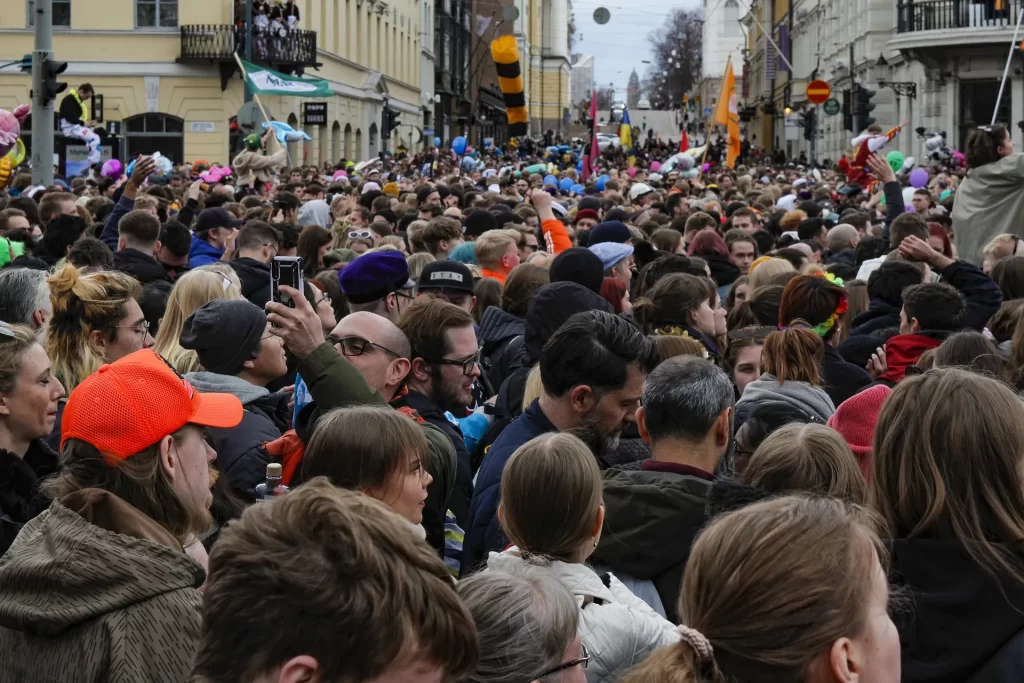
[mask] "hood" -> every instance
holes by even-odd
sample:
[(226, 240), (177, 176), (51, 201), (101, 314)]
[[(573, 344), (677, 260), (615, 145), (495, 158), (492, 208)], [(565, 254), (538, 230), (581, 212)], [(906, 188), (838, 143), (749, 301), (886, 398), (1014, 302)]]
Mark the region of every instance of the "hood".
[(729, 285), (733, 283), (739, 277), (740, 273), (739, 268), (735, 265), (727, 258), (715, 253), (707, 253), (705, 254), (694, 254), (707, 262), (712, 278), (718, 287)]
[(523, 334), (525, 330), (525, 321), (495, 306), (490, 306), (486, 310), (481, 320), (478, 331), (478, 337), (481, 343), (486, 344), (490, 342), (500, 342)]
[(822, 388), (811, 385), (807, 382), (789, 381), (780, 384), (773, 375), (765, 373), (758, 379), (748, 384), (737, 404), (779, 402), (788, 404), (825, 421), (835, 412), (835, 407), (828, 395)]
[(943, 339), (948, 336), (949, 332), (918, 332), (920, 333), (898, 335), (889, 339), (885, 346), (887, 371), (877, 379), (892, 382), (898, 382), (905, 378), (907, 368), (915, 363), (925, 351), (936, 348), (941, 345)]
[(113, 256), (113, 269), (132, 275), (144, 283), (156, 280), (163, 280), (170, 281), (170, 277), (162, 266), (152, 255), (130, 248), (117, 251)]
[(271, 273), (269, 265), (248, 257), (242, 257), (229, 261), (230, 265), (239, 277), (242, 287), (243, 297), (250, 298), (260, 290), (269, 299), (271, 295)]
[(271, 394), (266, 388), (257, 386), (237, 377), (209, 372), (194, 372), (184, 375), (197, 391), (208, 393), (224, 393), (231, 394), (237, 397), (243, 405), (252, 403)]
[(487, 568), (507, 571), (526, 565), (547, 567), (562, 583), (566, 585), (577, 599), (577, 604), (581, 605), (583, 596), (590, 596), (608, 602), (618, 602), (607, 586), (602, 581), (599, 575), (585, 565), (548, 559), (540, 556), (529, 556), (524, 558), (521, 550), (514, 545), (500, 553), (490, 552), (487, 562)]
[(1024, 586), (1011, 580), (999, 581), (967, 555), (959, 545), (951, 541), (927, 539), (895, 540), (891, 548), (891, 569), (893, 582), (910, 589), (913, 605), (894, 615), (900, 634), (902, 653), (903, 680), (918, 683), (959, 683), (967, 680), (1013, 637), (1024, 629)]
[(315, 224), (325, 228), (329, 226), (330, 220), (330, 208), (325, 200), (312, 200), (305, 203), (298, 211), (297, 217), (299, 225)]
[(26, 525), (0, 563), (0, 626), (38, 636), (51, 637), (103, 615), (139, 604), (165, 593), (202, 586), (205, 576), (202, 567), (187, 556), (172, 535), (128, 503), (108, 492), (96, 489), (83, 489), (55, 502), (41, 515)]
[(889, 327), (898, 327), (900, 323), (900, 315), (901, 307), (892, 305), (880, 299), (870, 299), (868, 310), (859, 314), (854, 318), (851, 330), (851, 335), (865, 334)]

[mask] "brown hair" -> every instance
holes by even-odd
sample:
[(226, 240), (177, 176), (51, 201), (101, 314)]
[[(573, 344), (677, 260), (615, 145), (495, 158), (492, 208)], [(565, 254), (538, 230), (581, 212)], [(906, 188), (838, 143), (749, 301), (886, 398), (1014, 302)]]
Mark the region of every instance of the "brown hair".
[(135, 245), (141, 248), (153, 248), (159, 239), (161, 228), (160, 220), (154, 215), (147, 211), (136, 209), (124, 215), (118, 223), (118, 230), (119, 236), (125, 238), (129, 246)]
[(896, 217), (890, 226), (890, 240), (889, 245), (891, 249), (897, 249), (902, 241), (909, 236), (915, 236), (922, 240), (927, 241), (930, 234), (927, 221), (918, 214), (911, 212), (905, 212)]
[(450, 241), (461, 238), (463, 234), (461, 224), (456, 220), (449, 217), (439, 216), (431, 219), (422, 230), (416, 232), (416, 239), (422, 243), (429, 253), (436, 256), (439, 250), (439, 241)]
[[(332, 487), (325, 478), (317, 478), (272, 503), (250, 506), (239, 520), (232, 522), (222, 533), (211, 555), (209, 576), (204, 594), (203, 627), (193, 676), (202, 681), (253, 681), (299, 655), (313, 656), (324, 680), (367, 681), (420, 658), (441, 667), (444, 680), (460, 680), (475, 669), (479, 645), (472, 616), (458, 597), (449, 573), (436, 552), (413, 536), (407, 523), (370, 497)], [(238, 628), (239, 615), (245, 615), (250, 628)]]
[(501, 308), (512, 315), (521, 318), (525, 318), (529, 303), (538, 289), (549, 283), (549, 271), (541, 265), (526, 263), (514, 268), (507, 278), (501, 294)]
[(419, 297), (403, 311), (398, 322), (398, 326), (408, 339), (411, 347), (410, 359), (421, 358), (428, 361), (436, 361), (442, 359), (449, 351), (446, 332), (451, 329), (474, 326), (474, 320), (470, 313), (444, 300), (433, 297)]
[(306, 278), (313, 278), (322, 268), (322, 262), (319, 257), (319, 249), (325, 245), (331, 243), (333, 238), (331, 231), (316, 224), (311, 224), (304, 227), (298, 236), (297, 255), (303, 259), (303, 270)]
[(750, 459), (743, 473), (744, 483), (771, 493), (803, 492), (843, 499), (851, 503), (865, 504), (867, 487), (855, 456), (848, 445), (839, 433), (820, 423), (788, 424), (771, 433), (760, 445)]
[(821, 384), (820, 368), (824, 352), (824, 346), (820, 337), (813, 331), (805, 327), (791, 327), (769, 334), (765, 341), (763, 351), (763, 372), (774, 375), (780, 384), (787, 381), (801, 381), (817, 386)]
[(692, 214), (686, 219), (685, 223), (684, 234), (690, 234), (708, 228), (717, 229), (717, 224), (712, 216), (706, 213), (699, 211)]
[[(504, 287), (500, 282), (492, 278), (484, 278), (477, 281), (474, 287), (474, 295), (476, 300), (472, 307), (471, 315), (478, 326), (487, 308), (494, 306), (499, 306), (502, 298)], [(461, 297), (465, 300), (470, 299), (470, 294), (457, 294), (453, 292), (446, 292), (449, 301), (458, 301), (454, 297)]]
[(789, 681), (805, 680), (812, 662), (839, 638), (856, 636), (864, 631), (872, 588), (872, 575), (878, 563), (885, 569), (888, 557), (879, 537), (877, 519), (866, 509), (837, 499), (797, 496), (787, 496), (749, 505), (715, 518), (694, 543), (684, 575), (679, 606), (688, 626), (700, 632), (713, 647), (713, 662), (699, 665), (693, 648), (684, 641), (661, 649), (626, 674), (622, 683), (721, 683), (758, 680)]
[(1001, 157), (998, 150), (1009, 135), (1007, 128), (1000, 123), (986, 128), (973, 128), (968, 134), (965, 147), (965, 156), (967, 168), (974, 169), (984, 165), (998, 161)]
[(685, 355), (706, 358), (706, 350), (702, 344), (693, 338), (671, 335), (653, 335), (649, 338), (655, 343), (660, 363), (672, 358)]
[(76, 198), (74, 194), (65, 192), (48, 192), (40, 199), (38, 207), (39, 215), (41, 226), (45, 229), (50, 222), (56, 217), (61, 214), (61, 205), (65, 202), (75, 202)]
[[(779, 326), (789, 326), (795, 319), (802, 319), (812, 326), (817, 326), (828, 320), (846, 297), (845, 289), (819, 276), (805, 275), (796, 277), (789, 281), (783, 292), (779, 312)], [(843, 321), (838, 321), (823, 336), (824, 340), (831, 338), (840, 327)]]
[(1024, 558), (1018, 546), (1024, 538), (1024, 498), (1020, 495), (1022, 448), (1024, 441), (1024, 406), (1016, 393), (999, 381), (957, 368), (935, 369), (901, 381), (884, 402), (878, 421), (874, 442), (874, 503), (897, 539), (922, 537), (955, 540), (974, 560), (991, 571), (1024, 583)]
[(677, 273), (663, 277), (641, 298), (634, 303), (632, 311), (633, 318), (645, 334), (652, 334), (656, 329), (670, 325), (690, 326), (689, 313), (700, 308), (705, 301), (713, 304), (716, 291), (711, 280), (687, 274)]
[(589, 538), (603, 500), (601, 476), (594, 455), (580, 439), (568, 433), (549, 433), (530, 440), (515, 451), (504, 467), (500, 488), (501, 525), (509, 539), (525, 553), (571, 562), (582, 544)]
[(806, 212), (799, 210), (790, 210), (783, 215), (779, 221), (779, 226), (782, 231), (797, 231), (800, 223), (807, 218)]
[(676, 253), (682, 241), (682, 235), (676, 230), (672, 228), (660, 228), (653, 231), (650, 240), (657, 250), (669, 253)]
[(1024, 299), (1016, 299), (1007, 301), (1004, 300), (997, 312), (989, 319), (987, 327), (992, 334), (997, 344), (1001, 344), (1012, 339), (1019, 322), (1024, 315)]
[(336, 487), (359, 490), (385, 487), (397, 476), (409, 467), (410, 457), (418, 460), (425, 469), (429, 455), (429, 446), (421, 429), (409, 418), (386, 406), (360, 406), (332, 410), (318, 420), (301, 461), (301, 481), (325, 475)]

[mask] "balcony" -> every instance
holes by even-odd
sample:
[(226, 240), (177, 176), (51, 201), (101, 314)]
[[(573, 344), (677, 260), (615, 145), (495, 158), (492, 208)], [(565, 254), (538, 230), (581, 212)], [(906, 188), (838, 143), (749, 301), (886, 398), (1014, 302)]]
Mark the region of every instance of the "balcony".
[[(184, 63), (209, 62), (217, 63), (221, 71), (223, 90), (237, 69), (234, 53), (244, 58), (246, 47), (246, 32), (243, 26), (221, 25), (184, 25), (180, 27), (181, 43), (181, 55), (178, 61)], [(293, 29), (276, 35), (265, 29), (255, 28), (252, 55), (253, 62), (265, 65), (284, 73), (302, 75), (307, 67), (317, 68), (321, 65), (317, 60), (317, 35), (315, 31)]]
[(1017, 17), (1024, 0), (1003, 0), (998, 4), (1002, 9), (996, 10), (993, 2), (973, 2), (969, 0), (897, 0), (897, 31), (889, 41), (890, 48), (900, 50), (942, 50), (954, 45), (965, 46), (980, 46), (1009, 43), (1012, 38)]

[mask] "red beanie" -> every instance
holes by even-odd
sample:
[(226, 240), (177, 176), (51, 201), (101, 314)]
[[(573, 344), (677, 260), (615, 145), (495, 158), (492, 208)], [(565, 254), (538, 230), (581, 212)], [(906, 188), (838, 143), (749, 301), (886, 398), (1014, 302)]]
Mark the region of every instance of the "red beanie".
[(884, 385), (876, 385), (864, 390), (843, 402), (828, 420), (827, 425), (841, 434), (856, 457), (867, 482), (871, 481), (873, 442), (876, 427), (882, 406), (891, 389)]

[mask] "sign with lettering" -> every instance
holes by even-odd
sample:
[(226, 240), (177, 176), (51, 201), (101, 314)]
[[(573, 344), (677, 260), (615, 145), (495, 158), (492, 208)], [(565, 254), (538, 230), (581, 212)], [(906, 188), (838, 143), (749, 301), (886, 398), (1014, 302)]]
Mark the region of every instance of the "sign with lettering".
[(327, 126), (328, 106), (326, 102), (308, 102), (303, 104), (302, 113), (302, 126)]

